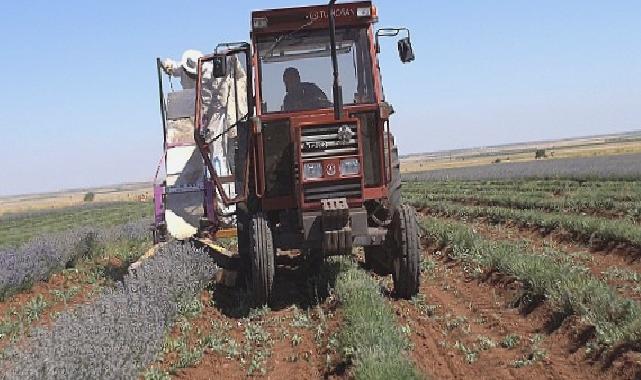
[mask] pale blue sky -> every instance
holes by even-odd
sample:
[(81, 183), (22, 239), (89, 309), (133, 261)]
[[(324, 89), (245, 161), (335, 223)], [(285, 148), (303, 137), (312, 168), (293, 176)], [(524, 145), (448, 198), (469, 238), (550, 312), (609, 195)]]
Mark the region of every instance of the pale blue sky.
[[(406, 26), (411, 28), (417, 61), (403, 66), (396, 57), (394, 40), (386, 41), (381, 57), (386, 95), (397, 111), (392, 124), (402, 153), (406, 153), (641, 129), (641, 2), (637, 0), (604, 1), (600, 0), (477, 0), (405, 1), (379, 0), (380, 26)], [(0, 71), (2, 78), (0, 97), (0, 195), (43, 191), (151, 179), (161, 152), (161, 126), (158, 112), (155, 56), (171, 56), (178, 59), (186, 47), (210, 52), (219, 41), (247, 40), (251, 9), (299, 5), (305, 0), (223, 1), (49, 1), (5, 2), (0, 13)]]

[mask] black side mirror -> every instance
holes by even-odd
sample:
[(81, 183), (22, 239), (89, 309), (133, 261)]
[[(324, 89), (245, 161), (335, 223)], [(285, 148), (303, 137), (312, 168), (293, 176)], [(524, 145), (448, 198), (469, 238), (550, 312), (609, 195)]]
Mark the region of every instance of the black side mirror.
[(404, 63), (408, 63), (414, 61), (415, 57), (409, 37), (407, 37), (398, 41), (398, 48), (400, 60)]
[(227, 60), (225, 55), (218, 55), (213, 58), (212, 63), (212, 76), (215, 78), (222, 78), (227, 76)]
[(411, 43), (410, 36), (410, 31), (406, 28), (385, 28), (377, 30), (375, 37), (375, 48), (377, 53), (380, 53), (380, 48), (379, 37), (391, 37), (398, 36), (402, 32), (406, 33), (407, 37), (403, 38), (398, 41), (398, 49), (400, 60), (404, 63), (408, 63), (414, 61), (415, 57)]

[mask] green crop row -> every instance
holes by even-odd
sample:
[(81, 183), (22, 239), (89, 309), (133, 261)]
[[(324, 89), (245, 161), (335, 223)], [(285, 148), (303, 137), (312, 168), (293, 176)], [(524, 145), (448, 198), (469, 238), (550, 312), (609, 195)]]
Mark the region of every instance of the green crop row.
[(588, 199), (593, 202), (624, 202), (641, 201), (641, 186), (636, 182), (627, 182), (619, 181), (607, 186), (590, 186), (578, 187), (540, 186), (533, 186), (527, 181), (511, 183), (511, 182), (497, 185), (480, 181), (472, 182), (455, 182), (439, 181), (437, 182), (404, 182), (404, 190), (412, 192), (418, 192), (436, 194), (477, 194), (500, 195), (517, 195), (540, 198), (553, 197), (560, 197), (572, 199)]
[(462, 223), (440, 221), (432, 218), (421, 220), (429, 239), (441, 245), (450, 247), (448, 255), (455, 259), (476, 267), (473, 273), (485, 270), (495, 271), (515, 277), (524, 284), (524, 299), (537, 300), (543, 299), (549, 301), (554, 308), (566, 316), (577, 315), (596, 328), (596, 343), (608, 347), (620, 344), (638, 343), (641, 336), (641, 308), (634, 301), (620, 297), (605, 283), (587, 274), (583, 269), (568, 262), (557, 262), (554, 258), (525, 249), (522, 244), (503, 241), (498, 242), (482, 238)]
[(592, 241), (596, 239), (607, 241), (624, 242), (641, 248), (641, 227), (637, 224), (621, 220), (611, 220), (597, 217), (558, 213), (548, 213), (535, 210), (521, 210), (498, 207), (474, 206), (465, 206), (443, 202), (433, 202), (415, 198), (410, 200), (411, 204), (418, 208), (427, 208), (435, 212), (442, 213), (449, 216), (464, 217), (487, 217), (493, 222), (500, 222), (513, 221), (527, 225), (550, 229), (563, 229), (572, 233), (583, 239)]
[(406, 191), (406, 198), (412, 199), (423, 199), (434, 202), (439, 201), (462, 203), (473, 203), (485, 206), (496, 206), (520, 209), (540, 209), (559, 212), (564, 211), (576, 213), (585, 212), (598, 212), (604, 210), (619, 212), (624, 214), (632, 218), (637, 218), (641, 216), (641, 201), (633, 202), (615, 202), (608, 198), (602, 198), (596, 199), (579, 197), (575, 198), (566, 197), (550, 198), (544, 198), (517, 193), (489, 194), (470, 193), (466, 194), (443, 194), (414, 191)]
[(518, 180), (475, 180), (463, 181), (459, 180), (443, 181), (408, 181), (420, 186), (433, 184), (439, 187), (460, 188), (473, 188), (480, 187), (494, 189), (533, 190), (548, 191), (553, 190), (576, 191), (574, 190), (589, 189), (614, 190), (623, 188), (630, 190), (641, 190), (641, 181), (617, 180), (599, 180), (589, 181), (567, 180)]
[(3, 215), (0, 219), (0, 246), (14, 246), (27, 241), (36, 236), (65, 231), (86, 226), (94, 228), (113, 226), (123, 224), (129, 221), (144, 218), (150, 218), (153, 214), (153, 205), (149, 202), (115, 202), (84, 206), (76, 206), (61, 209), (18, 214)]
[(352, 262), (346, 259), (339, 259), (341, 267), (336, 282), (335, 289), (337, 297), (341, 303), (344, 320), (344, 325), (339, 333), (339, 343), (345, 357), (352, 360), (354, 364), (354, 374), (356, 379), (419, 379), (421, 376), (407, 357), (408, 342), (407, 338), (401, 331), (398, 325), (393, 311), (381, 293), (379, 284), (369, 275), (360, 269)]

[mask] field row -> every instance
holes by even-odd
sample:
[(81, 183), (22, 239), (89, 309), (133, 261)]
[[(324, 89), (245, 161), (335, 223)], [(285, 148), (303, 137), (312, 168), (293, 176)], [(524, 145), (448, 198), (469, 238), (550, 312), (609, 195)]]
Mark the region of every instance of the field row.
[(497, 207), (473, 206), (467, 206), (449, 203), (414, 200), (413, 203), (417, 208), (428, 209), (432, 212), (463, 218), (474, 218), (481, 217), (489, 219), (492, 223), (502, 223), (510, 221), (516, 222), (526, 226), (541, 228), (547, 231), (562, 229), (575, 235), (576, 240), (594, 245), (607, 244), (612, 242), (628, 244), (634, 250), (638, 250), (641, 246), (641, 227), (635, 223), (618, 220), (612, 220), (603, 218), (559, 213), (548, 213), (535, 210), (521, 210)]
[(580, 182), (575, 181), (566, 183), (550, 184), (544, 182), (528, 180), (524, 181), (506, 181), (502, 182), (482, 181), (445, 181), (423, 182), (411, 181), (405, 183), (404, 189), (412, 192), (421, 191), (436, 194), (473, 194), (525, 196), (543, 198), (564, 198), (573, 200), (586, 198), (593, 202), (628, 202), (641, 201), (641, 183), (636, 181), (610, 181), (607, 186), (600, 182), (584, 181)]
[(548, 179), (568, 178), (577, 179), (637, 179), (641, 177), (641, 154), (629, 154), (627, 155), (578, 158), (554, 159), (515, 163), (500, 163), (482, 166), (436, 170), (423, 172), (407, 173), (403, 176), (405, 180), (437, 181), (446, 180), (486, 180), (490, 179), (497, 180), (503, 179), (508, 180), (533, 178)]
[(449, 247), (448, 255), (455, 260), (460, 260), (470, 265), (469, 272), (482, 274), (486, 270), (498, 272), (515, 277), (525, 283), (524, 299), (531, 301), (545, 299), (550, 301), (554, 307), (565, 315), (577, 314), (596, 327), (596, 343), (612, 347), (619, 344), (627, 344), (635, 342), (641, 337), (641, 309), (637, 303), (621, 297), (602, 281), (589, 275), (580, 267), (567, 262), (560, 262), (551, 257), (523, 249), (522, 245), (509, 242), (499, 242), (485, 239), (476, 234), (468, 227), (461, 223), (453, 222), (445, 223), (431, 218), (423, 222), (429, 238), (438, 244)]
[(408, 192), (407, 199), (422, 198), (431, 202), (448, 202), (461, 203), (470, 205), (495, 206), (518, 209), (541, 210), (556, 212), (586, 213), (605, 216), (613, 218), (624, 217), (637, 220), (641, 217), (641, 201), (629, 202), (619, 202), (606, 198), (593, 199), (581, 197), (544, 198), (527, 194), (516, 194), (508, 192), (501, 194), (492, 193), (454, 194), (435, 194), (427, 190)]
[(25, 242), (34, 237), (51, 233), (62, 232), (85, 226), (96, 228), (114, 226), (149, 217), (152, 213), (152, 204), (148, 202), (123, 202), (119, 203), (90, 204), (90, 205), (12, 215), (12, 214), (0, 216), (0, 246), (15, 246)]
[[(209, 378), (213, 372), (202, 368), (209, 362), (223, 362), (228, 370), (219, 377), (241, 377), (279, 372), (289, 367), (284, 373), (313, 373), (313, 377), (323, 377), (330, 373), (357, 378), (388, 378), (400, 375), (406, 379), (423, 378), (407, 359), (408, 339), (396, 323), (394, 314), (376, 282), (350, 259), (328, 260), (320, 271), (298, 267), (293, 290), (291, 269), (279, 268), (283, 281), (276, 284), (282, 297), (277, 308), (286, 308), (285, 312), (249, 308), (252, 299), (246, 295), (226, 303), (225, 293), (243, 291), (238, 288), (229, 290), (208, 284), (217, 270), (208, 256), (190, 245), (168, 244), (134, 271), (128, 270), (129, 264), (139, 258), (149, 245), (148, 220), (110, 228), (83, 228), (36, 237), (17, 247), (9, 246), (0, 251), (0, 281), (3, 297), (0, 304), (0, 379), (131, 378), (165, 379), (170, 377)], [(291, 316), (293, 328), (290, 332), (282, 329), (282, 319)], [(317, 369), (301, 368), (311, 361), (317, 363)], [(203, 294), (210, 295), (210, 302), (202, 302)], [(30, 218), (48, 218), (47, 213)], [(320, 325), (311, 322), (314, 314)], [(300, 293), (292, 298), (292, 291)], [(283, 357), (285, 351), (293, 353)]]
[(141, 370), (153, 362), (161, 349), (166, 330), (178, 313), (182, 303), (193, 298), (205, 285), (214, 274), (215, 268), (207, 256), (189, 246), (172, 245), (161, 249), (160, 253), (136, 270), (135, 274), (125, 276), (122, 282), (113, 288), (107, 288), (94, 300), (61, 313), (50, 328), (36, 333), (24, 346), (5, 352), (3, 379), (35, 379), (42, 378), (57, 379), (80, 378), (136, 378)]
[(408, 330), (414, 347), (412, 357), (422, 370), (429, 371), (436, 378), (482, 378), (505, 379), (540, 378), (615, 378), (630, 379), (639, 377), (641, 367), (634, 353), (641, 331), (641, 309), (635, 301), (623, 295), (577, 262), (575, 256), (563, 257), (564, 252), (551, 252), (547, 246), (525, 246), (516, 234), (513, 241), (502, 236), (480, 234), (477, 226), (444, 218), (427, 217), (422, 220), (427, 245), (423, 263), (424, 279), (421, 285), (421, 295), (410, 301), (394, 302), (394, 307), (402, 325)]

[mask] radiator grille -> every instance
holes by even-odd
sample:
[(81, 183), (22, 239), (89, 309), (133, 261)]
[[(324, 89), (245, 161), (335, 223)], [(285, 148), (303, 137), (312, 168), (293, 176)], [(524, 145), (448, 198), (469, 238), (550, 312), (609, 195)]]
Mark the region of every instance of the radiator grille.
[(339, 198), (361, 198), (362, 194), (361, 189), (361, 184), (360, 179), (356, 180), (337, 183), (330, 183), (310, 184), (306, 185), (303, 192), (305, 202), (317, 202), (322, 199)]
[[(320, 159), (330, 157), (353, 155), (358, 155), (358, 138), (356, 125), (332, 125), (328, 126), (310, 127), (301, 129), (301, 155), (303, 160), (312, 159)], [(339, 129), (342, 129), (340, 136), (339, 135)]]

